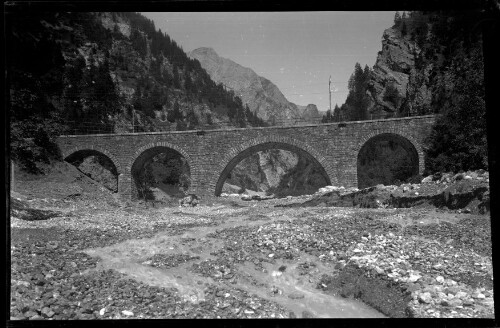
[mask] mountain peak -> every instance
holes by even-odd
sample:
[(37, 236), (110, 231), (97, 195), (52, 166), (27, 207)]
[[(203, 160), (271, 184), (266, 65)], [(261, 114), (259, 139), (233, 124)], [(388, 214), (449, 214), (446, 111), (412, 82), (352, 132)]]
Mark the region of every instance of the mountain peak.
[(209, 47), (200, 47), (189, 52), (188, 55), (189, 56), (191, 57), (192, 54), (201, 55), (208, 57), (219, 57), (219, 56), (215, 50), (213, 48)]
[(235, 94), (239, 96), (244, 105), (248, 105), (250, 110), (256, 113), (261, 118), (265, 120), (283, 120), (308, 116), (307, 118), (317, 115), (317, 109), (315, 105), (303, 106), (300, 110), (296, 104), (289, 102), (275, 84), (269, 80), (256, 74), (252, 69), (243, 66), (229, 59), (218, 56), (213, 48), (203, 47), (191, 51), (188, 55), (190, 58), (197, 59), (213, 80), (217, 83), (221, 83), (233, 90)]

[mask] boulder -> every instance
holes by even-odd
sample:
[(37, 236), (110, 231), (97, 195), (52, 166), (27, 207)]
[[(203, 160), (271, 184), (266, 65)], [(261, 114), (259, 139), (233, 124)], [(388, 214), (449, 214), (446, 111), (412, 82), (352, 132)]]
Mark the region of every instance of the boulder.
[(421, 294), (418, 297), (419, 302), (423, 303), (428, 304), (432, 302), (432, 298), (430, 293), (429, 292), (425, 292)]
[(189, 206), (193, 207), (198, 205), (199, 203), (199, 197), (193, 194), (190, 194), (180, 200), (179, 201), (179, 205), (183, 207), (187, 207)]
[(428, 176), (423, 179), (422, 180), (421, 182), (422, 184), (429, 183), (433, 181), (433, 176), (431, 175), (429, 176)]

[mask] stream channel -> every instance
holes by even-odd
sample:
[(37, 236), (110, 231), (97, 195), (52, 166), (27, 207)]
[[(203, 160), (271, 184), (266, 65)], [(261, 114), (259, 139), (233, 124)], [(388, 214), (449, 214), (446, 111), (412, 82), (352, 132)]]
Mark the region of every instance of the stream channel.
[[(263, 263), (264, 270), (257, 270), (251, 262), (235, 263), (236, 273), (232, 284), (219, 282), (213, 279), (196, 273), (191, 270), (193, 263), (200, 263), (209, 259), (217, 259), (212, 253), (223, 248), (225, 241), (206, 236), (218, 230), (242, 226), (250, 226), (266, 224), (268, 220), (245, 221), (240, 217), (231, 217), (220, 225), (207, 227), (193, 227), (178, 235), (171, 236), (166, 232), (160, 232), (151, 238), (129, 240), (108, 247), (88, 249), (84, 253), (101, 259), (96, 269), (101, 270), (113, 269), (124, 274), (133, 279), (154, 286), (169, 288), (176, 288), (185, 300), (196, 303), (206, 299), (203, 291), (207, 285), (222, 285), (226, 288), (239, 288), (262, 298), (279, 304), (295, 314), (298, 319), (302, 317), (305, 310), (317, 318), (385, 318), (383, 314), (357, 300), (330, 295), (317, 288), (315, 281), (324, 273), (332, 273), (332, 268), (318, 260), (318, 258), (305, 253), (301, 254), (300, 261), (280, 259), (275, 264)], [(153, 267), (147, 262), (154, 254), (173, 255), (186, 254), (198, 258), (183, 262), (174, 267), (164, 268)], [(300, 274), (299, 262), (314, 263), (313, 277)], [(270, 293), (271, 288), (276, 288), (280, 293)], [(287, 270), (278, 270), (283, 267)]]

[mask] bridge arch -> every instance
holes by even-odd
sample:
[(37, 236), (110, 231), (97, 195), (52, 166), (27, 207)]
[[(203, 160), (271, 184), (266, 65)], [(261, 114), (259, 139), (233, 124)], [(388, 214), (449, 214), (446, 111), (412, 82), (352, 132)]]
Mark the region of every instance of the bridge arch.
[(90, 145), (86, 146), (80, 147), (75, 147), (70, 149), (66, 151), (62, 154), (65, 161), (69, 159), (74, 156), (76, 156), (80, 153), (84, 153), (102, 155), (111, 161), (115, 168), (118, 176), (123, 173), (123, 171), (119, 161), (115, 156), (105, 149), (98, 147), (93, 146), (95, 145)]
[(382, 131), (379, 130), (363, 136), (357, 144), (356, 151), (356, 160), (357, 174), (356, 178), (357, 182), (359, 186), (360, 168), (361, 155), (366, 151), (366, 147), (372, 142), (376, 142), (384, 140), (390, 140), (397, 143), (408, 151), (410, 156), (418, 163), (414, 163), (415, 173), (422, 174), (425, 167), (424, 156), (424, 152), (421, 144), (410, 135), (399, 131), (395, 129), (385, 129)]
[(137, 198), (139, 194), (137, 183), (137, 176), (140, 170), (143, 168), (147, 161), (154, 157), (156, 155), (169, 150), (179, 154), (184, 157), (191, 172), (193, 168), (193, 162), (189, 154), (185, 150), (178, 146), (168, 142), (163, 141), (159, 141), (146, 144), (136, 150), (131, 158), (131, 160), (127, 163), (126, 170), (130, 175), (131, 179), (131, 188), (132, 198)]
[(393, 129), (388, 129), (378, 130), (368, 134), (362, 136), (357, 144), (356, 151), (356, 159), (362, 147), (371, 139), (379, 135), (389, 134), (395, 135), (398, 137), (405, 139), (410, 142), (415, 149), (418, 155), (419, 174), (422, 174), (425, 168), (424, 152), (422, 146), (412, 135), (405, 133), (401, 132), (401, 130), (396, 128), (391, 128)]
[(292, 138), (280, 136), (269, 136), (265, 137), (256, 138), (252, 140), (238, 145), (225, 154), (217, 166), (217, 174), (216, 172), (217, 181), (213, 187), (215, 196), (220, 196), (225, 181), (232, 170), (241, 160), (256, 152), (271, 149), (279, 149), (291, 151), (307, 157), (313, 160), (322, 171), (321, 173), (329, 185), (334, 179), (333, 167), (327, 161), (318, 151), (308, 144)]

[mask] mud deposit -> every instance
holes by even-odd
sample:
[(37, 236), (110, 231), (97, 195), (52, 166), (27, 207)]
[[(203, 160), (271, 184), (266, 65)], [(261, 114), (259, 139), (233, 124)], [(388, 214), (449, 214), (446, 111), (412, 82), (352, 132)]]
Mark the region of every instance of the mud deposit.
[[(366, 317), (381, 318), (386, 316), (357, 300), (327, 294), (317, 288), (318, 280), (323, 274), (333, 272), (333, 266), (322, 262), (316, 257), (303, 252), (297, 251), (292, 259), (270, 257), (248, 250), (244, 257), (227, 257), (238, 247), (238, 242), (233, 240), (243, 239), (239, 232), (254, 227), (262, 227), (262, 224), (269, 224), (268, 220), (258, 221), (251, 214), (230, 218), (220, 226), (208, 228), (193, 228), (180, 235), (172, 235), (168, 233), (160, 233), (151, 238), (136, 240), (130, 240), (104, 248), (96, 248), (83, 250), (87, 254), (101, 259), (96, 269), (101, 270), (113, 269), (145, 284), (178, 290), (184, 300), (196, 304), (207, 301), (207, 286), (227, 291), (223, 295), (235, 293), (239, 289), (265, 300), (275, 303), (287, 310), (288, 317), (347, 318), (352, 317), (361, 318)], [(300, 262), (307, 263), (312, 268), (312, 272), (304, 272)], [(232, 232), (234, 237), (229, 241), (221, 236)]]

